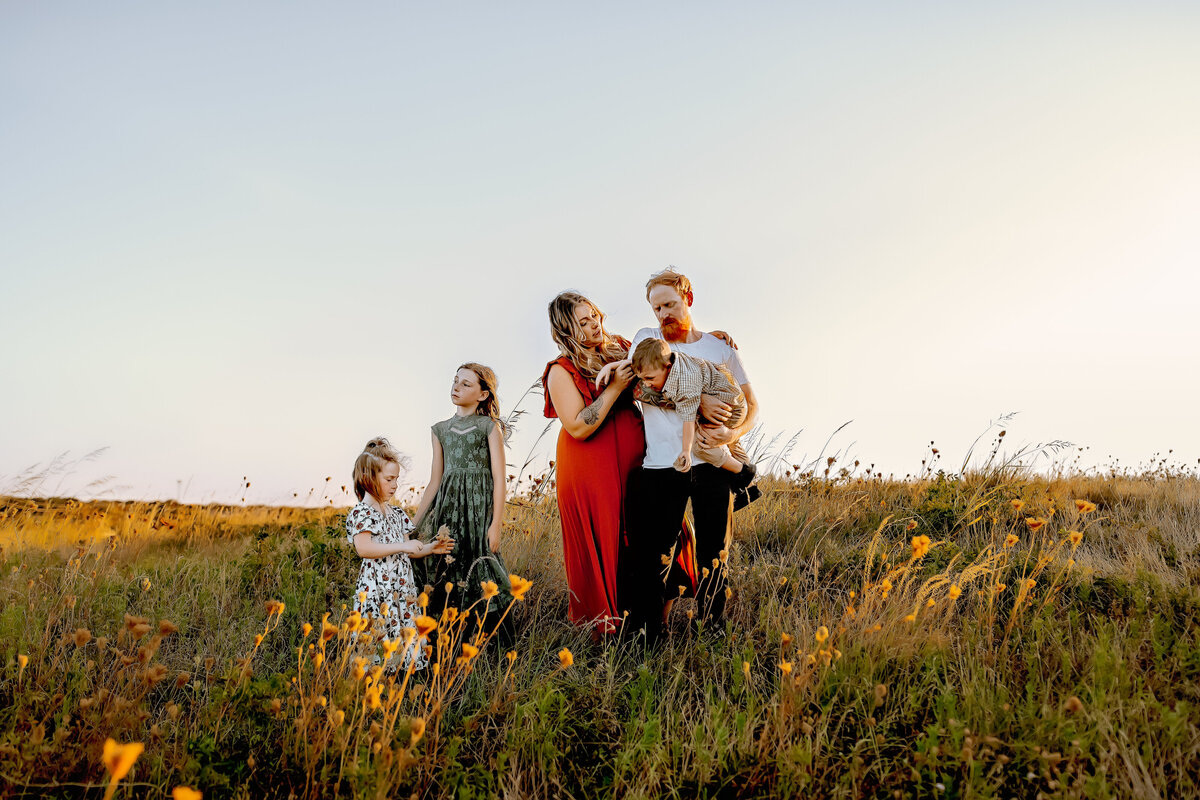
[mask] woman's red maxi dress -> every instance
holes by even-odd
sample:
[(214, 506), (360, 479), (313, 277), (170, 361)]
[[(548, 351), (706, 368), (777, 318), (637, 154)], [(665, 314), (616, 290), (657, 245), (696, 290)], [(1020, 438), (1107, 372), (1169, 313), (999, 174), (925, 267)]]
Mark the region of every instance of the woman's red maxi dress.
[[(574, 624), (594, 626), (598, 632), (611, 633), (617, 629), (620, 619), (617, 594), (617, 561), (621, 538), (625, 533), (625, 499), (627, 480), (631, 471), (641, 465), (646, 450), (642, 417), (632, 400), (632, 384), (615, 402), (598, 428), (586, 439), (575, 439), (565, 428), (560, 431), (556, 456), (556, 491), (562, 526), (564, 557), (570, 595), (569, 618)], [(581, 374), (570, 359), (564, 356), (548, 364), (543, 376), (545, 387), (551, 367), (558, 365), (567, 370), (587, 407), (602, 393)], [(545, 394), (545, 417), (557, 418), (547, 387)]]

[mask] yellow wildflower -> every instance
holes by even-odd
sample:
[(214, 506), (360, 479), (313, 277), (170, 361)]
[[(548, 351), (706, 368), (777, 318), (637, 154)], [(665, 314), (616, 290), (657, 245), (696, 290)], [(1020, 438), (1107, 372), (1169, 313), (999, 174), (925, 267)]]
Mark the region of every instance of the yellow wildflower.
[(786, 632), (781, 633), (781, 648), (786, 649), (790, 644), (793, 638)]
[(907, 622), (912, 623), (916, 621), (916, 614), (911, 614), (906, 616), (905, 616), (904, 620)]
[(792, 663), (786, 660), (782, 660), (779, 664), (779, 668), (783, 674), (790, 674), (792, 670)]
[(1097, 507), (1095, 503), (1080, 499), (1076, 499), (1075, 503), (1077, 510), (1082, 514), (1087, 514), (1095, 511)]
[(927, 553), (931, 546), (931, 541), (929, 537), (925, 535), (921, 535), (912, 538), (911, 543), (913, 559), (918, 559), (923, 558)]
[(468, 643), (464, 643), (461, 648), (463, 655), (470, 659), (475, 658), (479, 652), (479, 648)]
[(826, 626), (822, 625), (815, 631), (815, 638), (818, 643), (822, 643), (829, 637), (829, 631)]
[(423, 615), (416, 619), (416, 628), (417, 636), (424, 638), (428, 636), (431, 632), (437, 628), (437, 621), (431, 617)]
[(424, 610), (428, 607), (429, 602), (429, 598), (427, 593), (423, 592), (418, 596), (418, 603), (421, 609)]
[(302, 631), (303, 637), (307, 637), (311, 633), (312, 629), (312, 625), (306, 622), (302, 627)]
[(951, 600), (956, 600), (961, 595), (961, 591), (960, 587), (956, 585), (952, 585), (949, 590), (949, 596)]
[(742, 671), (745, 677), (748, 678), (750, 677), (751, 666), (749, 661), (743, 660), (742, 667)]
[(1046, 520), (1042, 518), (1026, 518), (1025, 522), (1030, 531), (1035, 533), (1046, 525)]
[(410, 734), (411, 742), (414, 744), (421, 739), (425, 731), (426, 723), (424, 717), (413, 717), (410, 723)]
[(1005, 548), (1009, 548), (1015, 545), (1019, 541), (1019, 537), (1017, 535), (1010, 533), (1006, 538), (1004, 544)]
[(119, 744), (110, 738), (104, 742), (102, 757), (104, 765), (110, 776), (110, 781), (105, 797), (110, 798), (115, 791), (117, 783), (125, 777), (144, 750), (144, 745), (140, 743)]
[(177, 786), (172, 791), (172, 800), (202, 800), (203, 796), (201, 792), (186, 786)]
[(494, 597), (498, 594), (498, 587), (496, 583), (492, 581), (485, 581), (480, 584), (483, 591), (481, 599), (488, 600)]
[(559, 661), (562, 668), (567, 668), (572, 666), (574, 662), (573, 656), (570, 650), (564, 647), (558, 654)]
[(1023, 508), (1025, 504), (1023, 500), (1015, 499), (1010, 501), (1013, 508), (1016, 512), (1020, 512)]
[(514, 599), (522, 602), (526, 593), (532, 585), (532, 582), (516, 574), (510, 574), (511, 593)]
[(1079, 545), (1084, 535), (1079, 531), (1071, 530), (1068, 535), (1068, 538), (1073, 549)]

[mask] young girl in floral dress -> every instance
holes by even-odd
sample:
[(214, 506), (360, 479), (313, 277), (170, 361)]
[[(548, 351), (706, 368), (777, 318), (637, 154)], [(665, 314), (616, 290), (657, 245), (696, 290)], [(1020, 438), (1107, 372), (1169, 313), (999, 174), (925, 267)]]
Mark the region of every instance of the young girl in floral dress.
[[(384, 639), (404, 642), (404, 628), (415, 628), (415, 621), (422, 613), (417, 601), (419, 588), (415, 580), (410, 557), (421, 558), (434, 554), (450, 552), (454, 541), (441, 539), (426, 543), (409, 537), (414, 525), (399, 507), (388, 504), (397, 490), (400, 471), (399, 454), (384, 437), (370, 440), (355, 461), (353, 471), (354, 490), (359, 502), (346, 517), (347, 537), (363, 560), (355, 596), (355, 611), (379, 621)], [(384, 667), (388, 672), (404, 667), (412, 660), (414, 669), (423, 669), (428, 662), (415, 637), (406, 651), (395, 654)]]
[(495, 582), (499, 592), (489, 600), (474, 606), (475, 619), (498, 620), (511, 601), (509, 577), (499, 552), (505, 500), (505, 474), (504, 427), (499, 418), (496, 375), (489, 367), (470, 362), (457, 369), (449, 396), (457, 411), (453, 416), (432, 426), (432, 468), (429, 483), (419, 502), (415, 517), (422, 538), (428, 540), (445, 525), (457, 544), (450, 555), (429, 560), (424, 566), (427, 581), (433, 588), (429, 613), (438, 614), (446, 605), (463, 611), (483, 598), (482, 583)]

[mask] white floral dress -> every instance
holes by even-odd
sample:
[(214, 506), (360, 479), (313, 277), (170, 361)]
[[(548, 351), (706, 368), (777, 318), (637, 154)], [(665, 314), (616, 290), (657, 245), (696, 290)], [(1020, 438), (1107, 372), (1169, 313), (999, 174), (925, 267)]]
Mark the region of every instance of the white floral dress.
[[(370, 615), (377, 619), (384, 639), (404, 641), (403, 628), (416, 628), (416, 619), (422, 613), (417, 601), (420, 588), (416, 583), (410, 558), (402, 552), (378, 558), (364, 558), (355, 594), (354, 608), (365, 616)], [(352, 546), (355, 535), (366, 532), (378, 543), (392, 543), (406, 541), (414, 526), (403, 510), (395, 506), (385, 506), (386, 514), (382, 514), (364, 500), (351, 509), (346, 519), (347, 537)], [(410, 658), (414, 659), (414, 669), (423, 669), (428, 665), (424, 650), (415, 637), (406, 652), (397, 653), (384, 668), (390, 670), (406, 667)], [(381, 607), (386, 602), (388, 609), (387, 617), (383, 616)]]

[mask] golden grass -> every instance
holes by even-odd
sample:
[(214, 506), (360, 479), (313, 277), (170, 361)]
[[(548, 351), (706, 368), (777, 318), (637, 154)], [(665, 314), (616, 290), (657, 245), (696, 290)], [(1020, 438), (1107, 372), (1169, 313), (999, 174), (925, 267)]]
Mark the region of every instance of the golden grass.
[[(268, 791), (305, 797), (457, 794), (461, 796), (878, 796), (939, 794), (938, 783), (957, 796), (1127, 796), (1186, 792), (1196, 786), (1199, 656), (1194, 623), (1200, 604), (1200, 482), (1191, 476), (1030, 476), (998, 472), (907, 481), (803, 476), (763, 481), (765, 497), (735, 517), (736, 543), (725, 560), (732, 588), (723, 640), (692, 634), (686, 623), (695, 601), (679, 600), (662, 649), (646, 652), (636, 641), (599, 646), (568, 625), (557, 516), (552, 499), (536, 494), (515, 499), (506, 525), (505, 558), (533, 584), (511, 611), (518, 635), (510, 650), (465, 624), (468, 609), (430, 609), (432, 669), (386, 673), (376, 664), (408, 644), (380, 640), (369, 619), (345, 610), (358, 568), (341, 535), (337, 510), (9, 499), (0, 503), (0, 634), (0, 795), (109, 789), (162, 795), (176, 788), (216, 796), (258, 796)], [(117, 748), (131, 743), (146, 748), (125, 767)]]

